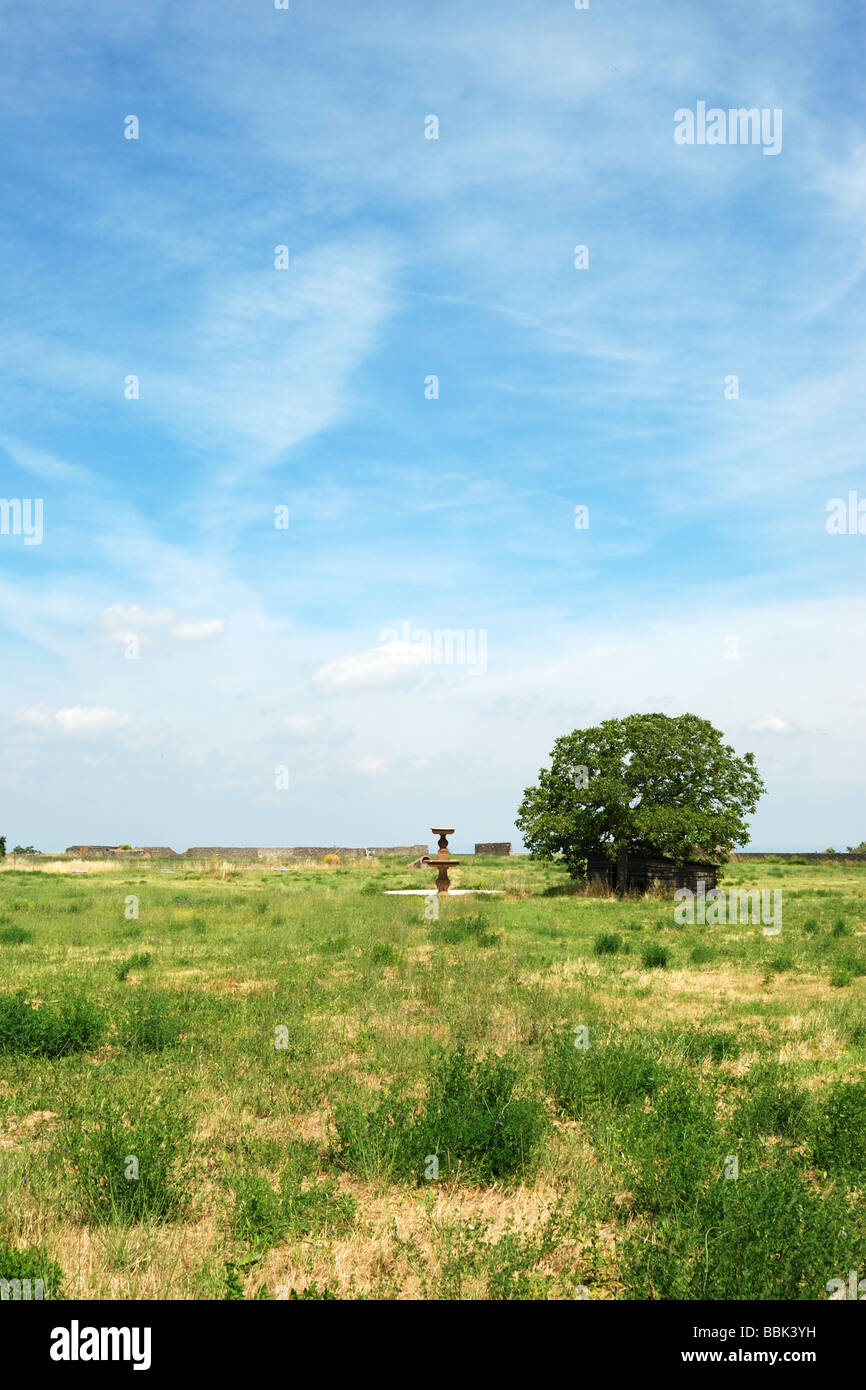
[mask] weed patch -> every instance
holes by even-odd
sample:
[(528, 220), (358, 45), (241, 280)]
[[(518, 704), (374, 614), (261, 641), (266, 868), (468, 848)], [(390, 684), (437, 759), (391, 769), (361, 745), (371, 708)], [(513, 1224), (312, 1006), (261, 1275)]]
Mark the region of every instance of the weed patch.
[(530, 1171), (548, 1124), (543, 1106), (538, 1099), (520, 1094), (518, 1070), (507, 1058), (471, 1056), (461, 1044), (442, 1056), (428, 1078), (426, 1098), (421, 1102), (410, 1101), (392, 1089), (384, 1093), (371, 1111), (359, 1101), (340, 1104), (335, 1111), (341, 1161), (364, 1176), (398, 1177), (410, 1182), (455, 1177), (478, 1183), (514, 1178)]
[(57, 1057), (89, 1050), (96, 1046), (102, 1035), (104, 1023), (101, 1011), (94, 1003), (83, 996), (67, 996), (54, 1005), (40, 1003), (37, 1008), (23, 990), (12, 995), (0, 995), (0, 1052)]

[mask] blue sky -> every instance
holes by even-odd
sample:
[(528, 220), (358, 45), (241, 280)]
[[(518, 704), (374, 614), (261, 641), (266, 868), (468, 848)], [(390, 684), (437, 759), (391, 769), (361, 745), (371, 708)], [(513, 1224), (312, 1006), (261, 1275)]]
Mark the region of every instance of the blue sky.
[[(856, 6), (736, 2), (716, 12), (688, 3), (431, 3), (207, 3), (119, 5), (94, 2), (11, 9), (2, 18), (0, 267), (5, 331), (0, 348), (0, 497), (44, 500), (43, 543), (0, 534), (2, 830), (14, 841), (54, 849), (73, 842), (190, 844), (415, 843), (443, 820), (458, 827), (455, 845), (516, 837), (515, 808), (561, 732), (631, 711), (698, 712), (755, 755), (769, 785), (752, 830), (756, 847), (837, 848), (864, 838), (864, 536), (826, 533), (827, 502), (866, 489), (863, 460), (866, 144), (861, 77), (864, 23)], [(781, 109), (783, 149), (675, 144), (674, 111), (698, 105)], [(485, 667), (402, 663), (381, 634), (404, 625), (487, 634)], [(139, 140), (124, 139), (126, 116), (139, 117)], [(574, 529), (577, 505), (589, 506), (589, 529)], [(589, 247), (589, 268), (574, 268), (575, 246)], [(289, 269), (275, 269), (276, 246), (289, 246)], [(439, 140), (425, 139), (427, 116), (439, 117)], [(277, 506), (290, 509), (288, 530), (273, 526)]]

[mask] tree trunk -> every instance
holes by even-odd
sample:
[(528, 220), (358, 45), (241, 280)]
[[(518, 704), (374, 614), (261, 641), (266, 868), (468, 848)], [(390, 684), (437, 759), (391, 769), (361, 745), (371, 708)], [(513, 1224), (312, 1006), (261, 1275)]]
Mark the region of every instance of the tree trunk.
[(627, 877), (628, 851), (624, 848), (617, 849), (616, 872), (616, 893), (620, 896), (624, 895), (627, 889)]

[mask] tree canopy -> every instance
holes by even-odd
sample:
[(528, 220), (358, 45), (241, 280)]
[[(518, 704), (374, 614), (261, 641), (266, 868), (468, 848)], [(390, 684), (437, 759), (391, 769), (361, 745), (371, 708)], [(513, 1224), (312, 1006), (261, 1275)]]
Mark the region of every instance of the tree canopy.
[(592, 728), (576, 730), (555, 740), (549, 767), (540, 769), (538, 784), (525, 790), (516, 821), (529, 852), (543, 859), (561, 856), (572, 877), (583, 876), (587, 854), (601, 852), (618, 864), (617, 888), (625, 887), (625, 860), (629, 852), (657, 853), (680, 862), (696, 857), (725, 858), (730, 850), (749, 841), (746, 817), (752, 814), (765, 787), (751, 753), (739, 756), (710, 722), (690, 713), (674, 717), (654, 713), (607, 720)]

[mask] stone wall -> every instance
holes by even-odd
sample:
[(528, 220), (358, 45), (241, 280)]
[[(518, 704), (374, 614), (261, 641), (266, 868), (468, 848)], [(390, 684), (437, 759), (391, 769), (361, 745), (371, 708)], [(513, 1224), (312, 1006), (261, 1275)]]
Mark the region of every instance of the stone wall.
[(345, 859), (359, 859), (389, 855), (416, 858), (429, 852), (426, 843), (408, 846), (347, 848), (338, 846), (265, 848), (261, 847), (195, 847), (188, 849), (181, 855), (169, 847), (135, 847), (124, 851), (115, 846), (83, 845), (71, 846), (65, 851), (67, 855), (80, 858), (114, 858), (123, 860), (153, 858), (180, 858), (208, 860), (213, 859), (253, 862), (260, 861), (278, 861), (290, 859), (320, 859), (329, 854)]
[(117, 859), (123, 859), (180, 857), (174, 850), (168, 847), (136, 847), (129, 850), (117, 849), (116, 854)]
[(320, 859), (328, 855), (335, 855), (342, 859), (360, 859), (387, 855), (413, 857), (429, 853), (427, 844), (401, 847), (371, 847), (351, 848), (336, 846), (267, 848), (255, 847), (196, 847), (186, 850), (184, 857), (191, 859), (221, 859), (254, 862), (258, 860), (277, 861), (292, 859)]
[(504, 856), (512, 854), (512, 844), (509, 842), (482, 842), (475, 844), (474, 851), (476, 855)]
[(65, 853), (70, 856), (76, 857), (134, 859), (139, 858), (179, 857), (175, 851), (168, 847), (135, 847), (125, 850), (115, 846), (85, 845), (77, 845), (66, 848)]
[(115, 856), (117, 852), (117, 846), (83, 845), (74, 845), (64, 850), (67, 855), (78, 857), (96, 857), (101, 858)]
[(730, 856), (732, 862), (772, 860), (786, 861), (801, 860), (809, 863), (822, 862), (837, 862), (866, 863), (866, 853), (836, 853), (832, 854), (819, 852), (744, 852), (738, 851)]

